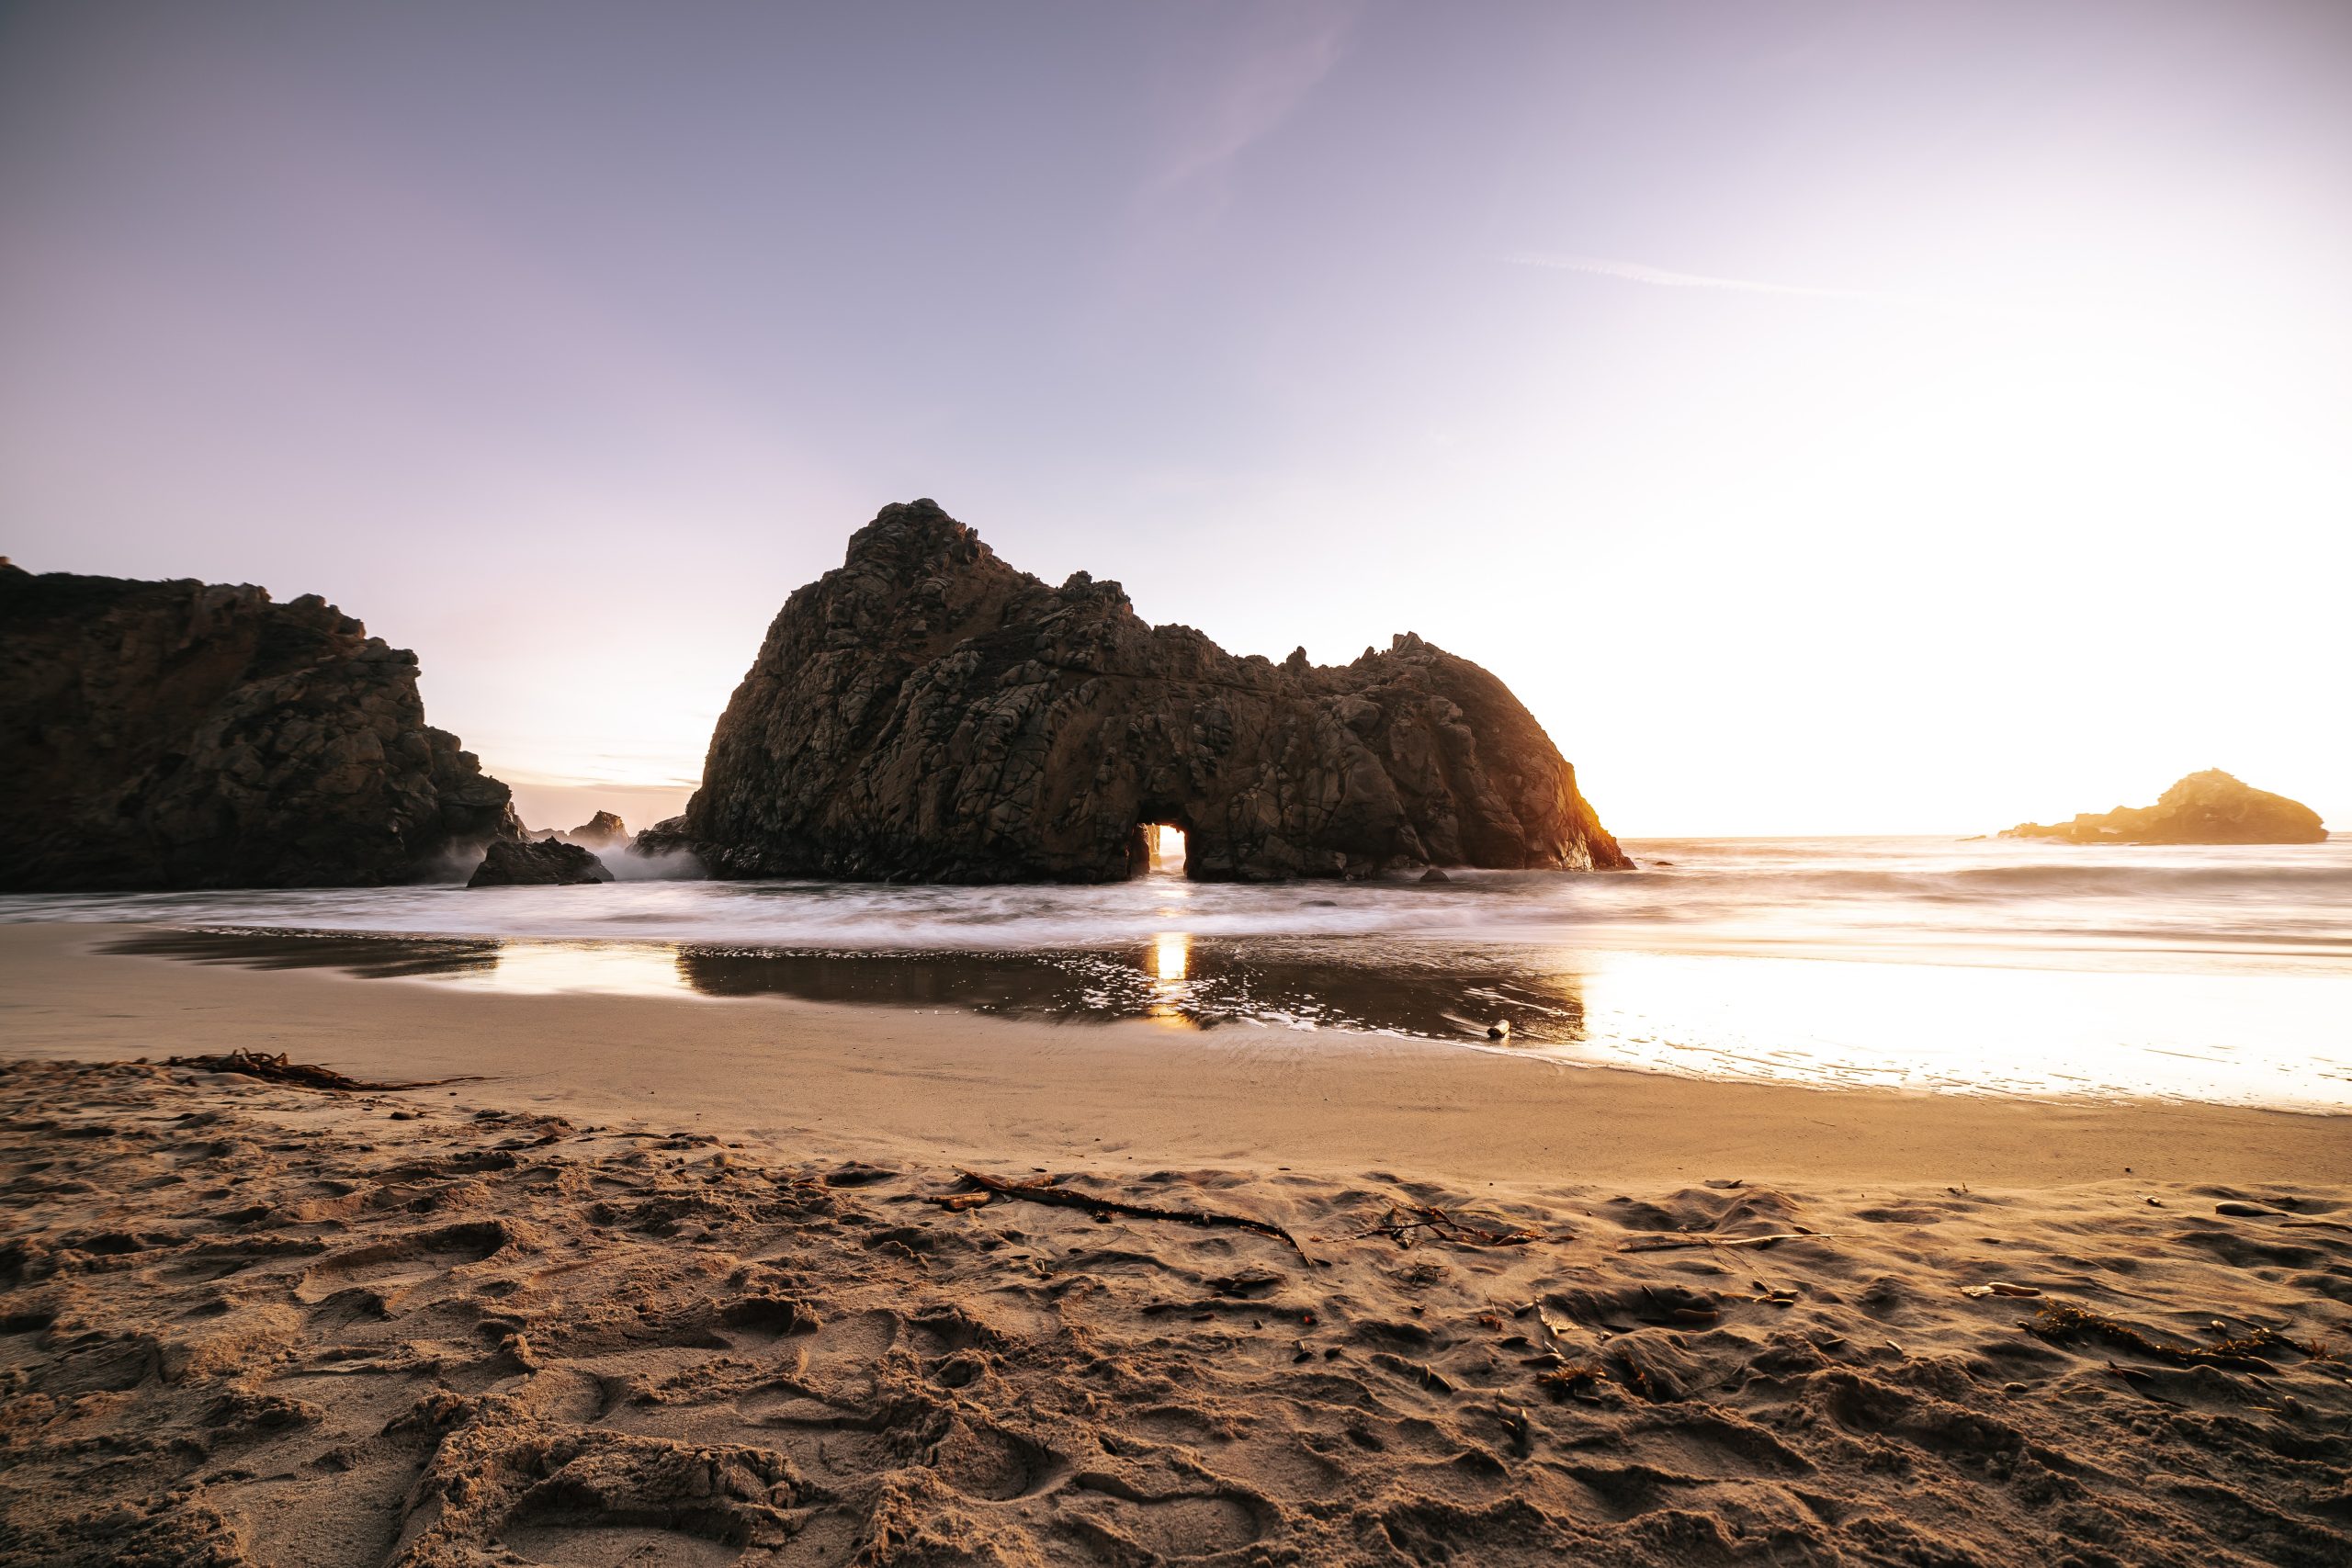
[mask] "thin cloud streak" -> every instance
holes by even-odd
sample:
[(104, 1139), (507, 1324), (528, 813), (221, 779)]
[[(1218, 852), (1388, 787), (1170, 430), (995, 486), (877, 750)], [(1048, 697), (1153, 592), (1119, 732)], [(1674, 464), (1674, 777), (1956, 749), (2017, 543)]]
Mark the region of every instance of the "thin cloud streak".
[(1941, 315), (2050, 324), (2065, 319), (2050, 313), (1875, 291), (1791, 284), (1678, 271), (1633, 261), (1581, 254), (1512, 252), (1499, 258), (1510, 265), (1566, 271), (1663, 288), (1842, 300)]
[(1634, 262), (1579, 254), (1549, 254), (1521, 252), (1506, 254), (1502, 259), (1510, 264), (1583, 273), (1663, 287), (1817, 298), (1840, 298), (1883, 302), (1891, 297), (1862, 291), (1784, 284), (1675, 271)]

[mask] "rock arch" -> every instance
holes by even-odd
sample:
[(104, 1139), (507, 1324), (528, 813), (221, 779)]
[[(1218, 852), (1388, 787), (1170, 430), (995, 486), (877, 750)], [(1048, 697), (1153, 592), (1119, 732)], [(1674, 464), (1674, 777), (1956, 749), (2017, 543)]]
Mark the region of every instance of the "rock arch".
[(852, 537), (844, 565), (791, 595), (714, 733), (702, 785), (684, 816), (653, 831), (652, 844), (690, 844), (716, 874), (985, 883), (1119, 880), (1131, 874), (1137, 824), (1171, 821), (1187, 832), (1187, 874), (1204, 881), (1364, 876), (1435, 865), (1589, 870), (1631, 864), (1576, 789), (1574, 772), (1534, 720), (1495, 676), (1408, 633), (1343, 668), (1228, 655), (1194, 628), (1143, 623), (1118, 584), (1077, 572), (1057, 589), (1004, 563), (969, 529), (927, 500), (889, 506)]

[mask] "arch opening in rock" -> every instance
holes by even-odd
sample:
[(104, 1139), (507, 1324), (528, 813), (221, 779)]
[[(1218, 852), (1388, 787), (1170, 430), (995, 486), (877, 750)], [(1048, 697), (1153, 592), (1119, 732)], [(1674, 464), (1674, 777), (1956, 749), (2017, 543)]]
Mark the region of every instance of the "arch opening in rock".
[(1133, 851), (1130, 856), (1130, 876), (1153, 875), (1189, 876), (1186, 829), (1174, 822), (1147, 822), (1138, 824)]

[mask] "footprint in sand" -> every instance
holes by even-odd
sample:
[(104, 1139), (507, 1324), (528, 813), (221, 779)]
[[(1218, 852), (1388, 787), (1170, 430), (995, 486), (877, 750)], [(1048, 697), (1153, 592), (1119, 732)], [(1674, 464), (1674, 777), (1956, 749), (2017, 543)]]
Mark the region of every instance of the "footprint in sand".
[(319, 1305), (362, 1288), (377, 1299), (387, 1314), (419, 1287), (442, 1278), (457, 1268), (484, 1260), (506, 1247), (514, 1238), (506, 1226), (495, 1221), (447, 1225), (392, 1237), (320, 1258), (306, 1269), (294, 1289), (297, 1298), (307, 1304)]

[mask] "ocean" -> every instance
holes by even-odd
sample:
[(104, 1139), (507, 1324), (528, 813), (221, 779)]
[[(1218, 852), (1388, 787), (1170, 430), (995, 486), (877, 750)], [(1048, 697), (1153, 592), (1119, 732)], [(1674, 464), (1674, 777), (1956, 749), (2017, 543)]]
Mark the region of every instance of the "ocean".
[(2312, 846), (2140, 848), (1918, 838), (1693, 839), (1628, 841), (1640, 871), (1586, 874), (1455, 872), (1446, 883), (1204, 885), (1161, 874), (1110, 886), (964, 887), (676, 880), (625, 860), (623, 882), (594, 887), (467, 889), (455, 886), (0, 897), (0, 919), (139, 922), (118, 945), (159, 957), (276, 966), (328, 966), (380, 977), (516, 991), (579, 990), (732, 998), (771, 994), (829, 1001), (1218, 1031), (1240, 1045), (1263, 1038), (1341, 1050), (1361, 1035), (1411, 1036), (1580, 1063), (1728, 1078), (2026, 1096), (2149, 1096), (2322, 1112), (2352, 1111), (2352, 837)]

